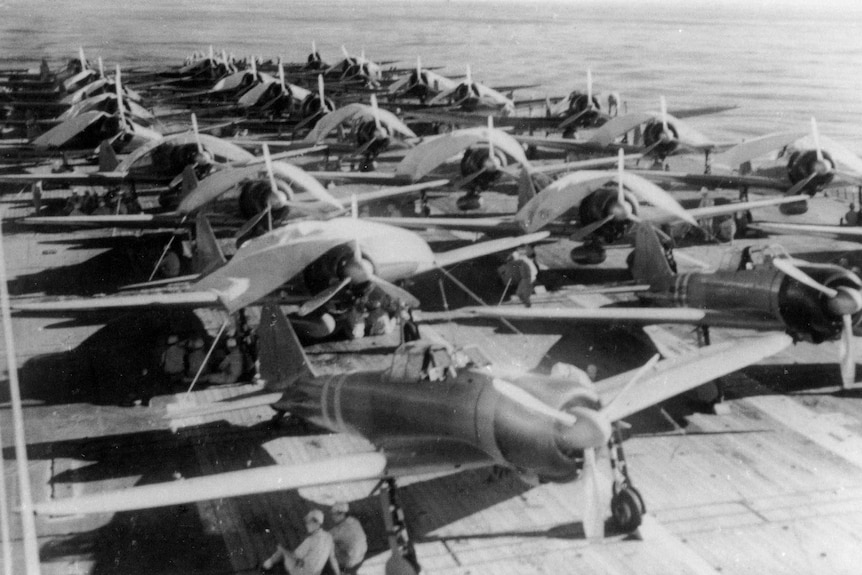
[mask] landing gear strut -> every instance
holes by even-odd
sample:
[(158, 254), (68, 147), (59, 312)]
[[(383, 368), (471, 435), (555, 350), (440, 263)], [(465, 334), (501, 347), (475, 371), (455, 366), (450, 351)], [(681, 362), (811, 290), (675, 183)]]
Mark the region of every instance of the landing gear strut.
[(646, 510), (643, 500), (638, 490), (632, 486), (628, 473), (622, 446), (622, 440), (619, 426), (615, 425), (614, 430), (608, 445), (610, 456), (611, 471), (613, 476), (613, 493), (611, 501), (611, 513), (615, 524), (621, 531), (632, 532), (640, 526)]
[(409, 536), (408, 530), (402, 507), (398, 498), (398, 491), (395, 479), (387, 478), (381, 482), (379, 495), (386, 529), (388, 536), (391, 555), (385, 566), (385, 575), (417, 575), (421, 570), (412, 541)]

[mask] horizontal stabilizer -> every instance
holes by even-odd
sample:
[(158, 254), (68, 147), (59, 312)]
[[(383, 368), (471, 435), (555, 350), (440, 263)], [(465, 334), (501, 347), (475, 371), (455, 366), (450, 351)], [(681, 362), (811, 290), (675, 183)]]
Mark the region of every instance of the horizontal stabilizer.
[(319, 461), (292, 465), (276, 465), (217, 474), (212, 476), (183, 479), (172, 482), (137, 486), (117, 491), (86, 495), (38, 503), (33, 506), (36, 514), (53, 516), (119, 512), (168, 506), (224, 498), (289, 490), (303, 487), (380, 478), (385, 474), (386, 458), (375, 451)]
[(250, 396), (237, 400), (232, 399), (209, 403), (201, 405), (184, 402), (167, 404), (165, 417), (173, 421), (196, 417), (204, 417), (223, 414), (243, 409), (248, 409), (270, 405), (282, 398), (283, 392), (274, 392)]

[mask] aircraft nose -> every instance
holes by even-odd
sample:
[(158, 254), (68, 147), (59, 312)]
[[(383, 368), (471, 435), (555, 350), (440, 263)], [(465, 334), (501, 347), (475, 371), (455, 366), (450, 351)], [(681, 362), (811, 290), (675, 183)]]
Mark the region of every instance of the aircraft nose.
[(607, 443), (612, 433), (611, 424), (599, 411), (582, 407), (573, 407), (568, 411), (577, 418), (573, 425), (559, 424), (556, 442), (561, 451), (565, 453), (591, 448), (599, 448)]

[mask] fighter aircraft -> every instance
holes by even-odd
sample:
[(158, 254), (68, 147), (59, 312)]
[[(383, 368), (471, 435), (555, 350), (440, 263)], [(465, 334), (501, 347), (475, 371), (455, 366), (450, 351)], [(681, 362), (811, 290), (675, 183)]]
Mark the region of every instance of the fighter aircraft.
[[(816, 121), (812, 116), (809, 137), (802, 131), (791, 131), (771, 134), (740, 143), (713, 157), (711, 174), (689, 174), (670, 172), (642, 172), (644, 176), (654, 180), (683, 182), (689, 185), (701, 185), (711, 187), (734, 187), (746, 192), (748, 188), (778, 189), (791, 196), (802, 193), (812, 196), (825, 187), (840, 180), (842, 185), (862, 183), (862, 159), (842, 145), (819, 134)], [(783, 205), (782, 212), (789, 215), (802, 214), (808, 209), (805, 201)], [(777, 150), (777, 157), (756, 167), (751, 163)]]
[(376, 96), (372, 94), (370, 98), (370, 106), (358, 103), (349, 104), (325, 115), (319, 120), (303, 141), (310, 145), (321, 144), (328, 134), (343, 124), (349, 123), (356, 139), (356, 149), (350, 150), (354, 156), (364, 158), (364, 165), (370, 167), (373, 161), (379, 154), (387, 149), (396, 133), (405, 138), (416, 138), (416, 134), (394, 114), (386, 110), (381, 110), (378, 106)]
[(478, 308), (472, 310), (475, 314), (510, 319), (552, 319), (571, 322), (588, 321), (635, 323), (683, 323), (704, 326), (783, 330), (798, 340), (803, 339), (817, 343), (838, 338), (842, 340), (840, 364), (843, 385), (846, 389), (854, 385), (856, 362), (852, 349), (853, 327), (862, 320), (862, 281), (855, 273), (836, 265), (811, 263), (789, 257), (786, 253), (768, 254), (757, 261), (758, 254), (750, 250), (740, 252), (733, 262), (735, 266), (712, 273), (700, 272), (676, 274), (669, 263), (666, 250), (652, 226), (640, 225), (637, 232), (636, 246), (631, 265), (632, 274), (638, 286), (630, 288), (646, 301), (665, 306), (679, 306), (680, 309), (603, 308), (587, 309), (520, 309), (512, 307)]
[[(516, 137), (521, 143), (539, 148), (561, 149), (584, 153), (605, 152), (610, 149), (620, 148), (629, 153), (640, 153), (646, 156), (653, 156), (660, 161), (672, 154), (684, 151), (696, 151), (707, 154), (717, 148), (717, 144), (678, 118), (667, 113), (666, 101), (662, 95), (660, 99), (660, 112), (632, 113), (612, 118), (600, 126), (585, 140), (577, 140), (566, 138), (552, 138), (520, 135)], [(588, 106), (585, 113), (591, 110)]]
[[(616, 160), (618, 167), (617, 173), (593, 169), (615, 161), (610, 158), (523, 169), (519, 182), (518, 212), (512, 217), (449, 218), (445, 217), (413, 218), (379, 218), (375, 220), (414, 229), (438, 228), (478, 232), (494, 236), (519, 234), (547, 230), (556, 236), (563, 236), (585, 244), (573, 248), (570, 254), (572, 261), (579, 264), (600, 264), (606, 257), (604, 244), (615, 242), (628, 234), (634, 221), (650, 221), (657, 223), (684, 221), (697, 227), (696, 218), (715, 217), (802, 199), (796, 196), (686, 210), (668, 193), (641, 177), (623, 170), (626, 157), (620, 149)], [(552, 182), (545, 176), (555, 171), (579, 170)], [(641, 211), (642, 201), (656, 207), (659, 213), (644, 215)], [(535, 180), (546, 182), (541, 192), (536, 190)]]
[(421, 68), (421, 59), (417, 56), (416, 69), (403, 76), (388, 86), (387, 91), (391, 98), (417, 98), (421, 104), (425, 104), (427, 100), (443, 92), (454, 90), (458, 84), (454, 81), (431, 70)]
[(466, 65), (466, 78), (457, 85), (438, 94), (427, 103), (432, 106), (446, 102), (450, 107), (459, 108), (470, 111), (489, 111), (500, 112), (504, 115), (515, 113), (515, 104), (511, 99), (494, 89), (473, 81), (470, 66)]
[(17, 305), (17, 310), (46, 314), (72, 311), (135, 308), (153, 306), (217, 307), (231, 313), (255, 302), (283, 285), (296, 296), (290, 300), (303, 306), (297, 310), (303, 317), (316, 312), (305, 324), (310, 335), (323, 338), (335, 329), (335, 321), (320, 308), (337, 296), (353, 303), (358, 293), (364, 294), (373, 283), (391, 297), (418, 307), (419, 302), (407, 292), (391, 283), (464, 261), (514, 248), (546, 238), (547, 232), (484, 242), (434, 255), (426, 242), (413, 232), (396, 227), (355, 218), (355, 207), (353, 217), (331, 217), (327, 219), (311, 219), (286, 224), (243, 243), (232, 258), (226, 262), (207, 219), (200, 213), (197, 218), (196, 244), (203, 252), (202, 270), (216, 269), (193, 282), (188, 291), (169, 293), (147, 293)]
[[(350, 481), (386, 479), (394, 489), (397, 477), (497, 465), (511, 469), (528, 482), (549, 481), (571, 485), (573, 497), (583, 497), (582, 525), (587, 538), (604, 537), (605, 518), (610, 514), (617, 529), (630, 533), (639, 527), (646, 508), (628, 473), (616, 422), (659, 402), (776, 353), (790, 344), (790, 338), (779, 333), (703, 349), (690, 355), (658, 362), (658, 355), (645, 366), (590, 385), (570, 379), (541, 375), (504, 373), (488, 363), (477, 349), (456, 350), (447, 344), (420, 339), (397, 348), (386, 370), (319, 376), (278, 306), (266, 305), (262, 311), (258, 333), (263, 390), (238, 400), (172, 411), (172, 417), (209, 415), (266, 405), (336, 433), (345, 433), (369, 439), (377, 449), (299, 465), (264, 467), (105, 492), (37, 502), (33, 511), (42, 516), (117, 512)], [(417, 573), (421, 568), (406, 532), (387, 563), (386, 573)], [(597, 458), (608, 454), (613, 483), (609, 490), (598, 471)], [(401, 510), (393, 493), (388, 493), (385, 509)]]
[[(129, 152), (149, 142), (162, 139), (161, 134), (134, 121), (126, 112), (119, 65), (113, 82), (116, 98), (116, 114), (95, 110), (86, 111), (65, 120), (58, 125), (32, 139), (30, 148), (37, 154), (53, 151), (80, 150), (93, 150), (105, 140), (109, 140), (116, 152), (124, 151)], [(14, 150), (19, 155), (23, 152), (20, 146)]]

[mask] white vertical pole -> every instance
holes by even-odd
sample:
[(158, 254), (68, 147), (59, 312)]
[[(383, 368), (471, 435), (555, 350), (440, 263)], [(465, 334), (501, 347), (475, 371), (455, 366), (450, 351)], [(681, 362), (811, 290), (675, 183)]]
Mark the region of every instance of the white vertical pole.
[(14, 442), (17, 465), (21, 512), (21, 519), (23, 536), (26, 571), (28, 575), (40, 575), (40, 564), (28, 468), (28, 463), (24, 433), (24, 427), (17, 367), (11, 322), (11, 318), (2, 230), (0, 230), (0, 308), (2, 308), (2, 319), (7, 357), (14, 435)]

